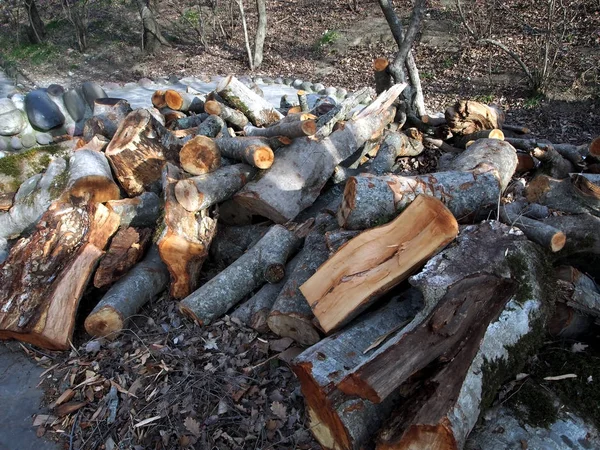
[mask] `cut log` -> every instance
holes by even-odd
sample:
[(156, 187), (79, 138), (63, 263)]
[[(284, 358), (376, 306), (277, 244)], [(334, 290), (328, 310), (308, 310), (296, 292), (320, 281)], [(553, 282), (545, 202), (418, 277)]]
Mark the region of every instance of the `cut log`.
[(81, 149), (73, 153), (69, 161), (69, 176), (67, 186), (67, 190), (70, 195), (78, 199), (89, 200), (99, 203), (103, 203), (112, 200), (116, 200), (120, 198), (120, 189), (113, 180), (112, 175), (108, 161), (104, 153), (92, 150)]
[(384, 140), (371, 164), (369, 171), (374, 174), (380, 175), (391, 171), (397, 157), (416, 156), (421, 154), (424, 149), (422, 142), (418, 140), (412, 139), (403, 133), (392, 132), (387, 134)]
[(248, 181), (254, 177), (256, 173), (256, 169), (245, 164), (237, 164), (223, 167), (211, 173), (194, 177), (187, 179), (178, 181), (174, 189), (175, 195), (179, 204), (189, 212), (195, 212), (209, 207), (230, 198), (245, 185)]
[(195, 290), (199, 284), (199, 274), (205, 260), (208, 256), (210, 244), (216, 233), (216, 220), (210, 211), (205, 209), (196, 214), (188, 211), (180, 205), (175, 196), (175, 187), (182, 175), (180, 170), (168, 162), (164, 168), (162, 178), (164, 201), (164, 215), (161, 233), (157, 243), (161, 258), (167, 266), (171, 276), (170, 295), (177, 299), (185, 297)]
[(569, 174), (575, 171), (574, 165), (567, 159), (562, 156), (551, 146), (547, 146), (542, 148), (536, 148), (531, 151), (531, 155), (542, 163), (542, 172), (551, 177), (559, 179), (567, 178)]
[(480, 139), (491, 139), (504, 140), (504, 133), (499, 129), (493, 129), (489, 130), (481, 130), (471, 134), (465, 135), (456, 140), (455, 143), (458, 148), (466, 149), (470, 144)]
[(600, 137), (596, 137), (590, 144), (588, 150), (590, 155), (595, 158), (600, 158)]
[(590, 254), (600, 255), (600, 236), (598, 232), (600, 228), (600, 218), (590, 214), (585, 213), (583, 214), (553, 216), (540, 220), (545, 224), (553, 227), (559, 230), (567, 236), (565, 246), (558, 255), (564, 257), (575, 255), (582, 255), (585, 257)]
[(411, 177), (404, 177), (395, 175), (375, 176), (366, 174), (349, 178), (345, 187), (342, 203), (338, 212), (338, 222), (341, 227), (352, 230), (360, 230), (387, 223), (403, 211), (420, 194), (430, 195), (442, 201), (460, 223), (468, 223), (481, 216), (485, 217), (492, 208), (496, 208), (501, 191), (498, 180), (493, 172), (458, 172), (438, 172), (434, 174)]
[(528, 153), (523, 153), (517, 152), (518, 163), (515, 172), (518, 173), (528, 172), (536, 168), (536, 167), (540, 163)]
[(130, 197), (139, 195), (146, 190), (152, 190), (160, 181), (161, 171), (165, 161), (162, 145), (155, 130), (160, 125), (148, 111), (143, 109), (138, 109), (129, 114), (121, 124), (114, 137), (107, 148), (105, 153), (108, 158), (118, 180), (121, 185)]
[(127, 274), (111, 287), (91, 313), (87, 317), (84, 324), (86, 332), (95, 337), (103, 337), (114, 338), (123, 330), (128, 319), (139, 311), (142, 306), (166, 289), (169, 279), (169, 272), (161, 259), (155, 246), (152, 246), (147, 256), (130, 270)]
[(378, 346), (412, 320), (422, 306), (422, 296), (415, 288), (410, 290), (394, 298), (379, 310), (367, 315), (345, 329), (321, 341), (303, 352), (291, 363), (291, 368), (299, 379), (306, 407), (309, 424), (308, 428), (322, 447), (327, 450), (359, 450), (366, 446), (390, 413), (393, 405), (393, 398), (386, 402), (375, 404), (370, 401), (346, 396), (334, 387), (351, 369), (366, 361)]
[(116, 213), (120, 216), (120, 223), (121, 227), (145, 227), (154, 228), (160, 215), (160, 201), (158, 196), (152, 192), (145, 192), (139, 197), (108, 201), (106, 205), (110, 210)]
[(457, 154), (462, 152), (463, 150), (459, 148), (453, 146), (445, 142), (441, 139), (437, 139), (425, 136), (423, 142), (441, 150), (447, 153), (455, 153)]
[(344, 100), (330, 111), (320, 117), (317, 122), (317, 132), (314, 137), (317, 139), (323, 139), (330, 135), (334, 130), (334, 126), (339, 122), (344, 121), (349, 119), (349, 114), (366, 99), (370, 96), (370, 92), (368, 88), (363, 88)]
[(290, 276), (294, 271), (299, 261), (299, 255), (297, 255), (286, 265), (284, 278), (277, 283), (272, 284), (268, 283), (262, 286), (257, 293), (248, 300), (237, 307), (231, 315), (232, 319), (237, 319), (243, 324), (261, 333), (266, 333), (270, 330), (267, 321), (274, 304), (288, 280)]
[(428, 115), (424, 115), (420, 118), (423, 123), (428, 125), (432, 127), (436, 127), (446, 125), (446, 121), (445, 117), (441, 116), (442, 117)]
[(113, 284), (122, 277), (138, 262), (142, 259), (151, 241), (152, 232), (152, 228), (137, 228), (129, 227), (127, 228), (122, 228), (115, 234), (105, 255), (101, 260), (94, 277), (94, 287), (101, 289), (107, 287)]
[(91, 140), (96, 135), (100, 135), (112, 140), (116, 132), (119, 125), (132, 110), (128, 101), (124, 99), (114, 98), (97, 98), (94, 102), (93, 113), (93, 117), (87, 120), (83, 129), (83, 137), (86, 142)]
[(274, 155), (273, 151), (265, 140), (249, 137), (222, 137), (215, 140), (216, 146), (221, 155), (239, 162), (243, 162), (260, 169), (267, 169), (272, 166), (274, 159)]
[(557, 268), (556, 273), (561, 289), (561, 293), (565, 296), (561, 299), (564, 300), (569, 307), (573, 308), (581, 313), (590, 315), (596, 318), (600, 318), (600, 289), (594, 280), (590, 277), (573, 267), (567, 266)]
[(555, 253), (561, 250), (565, 245), (567, 237), (562, 231), (540, 221), (523, 216), (521, 212), (521, 205), (517, 204), (508, 204), (500, 207), (500, 219), (507, 225), (516, 227), (522, 231), (530, 240)]
[(165, 99), (165, 91), (163, 90), (156, 90), (153, 94), (151, 98), (152, 105), (159, 110), (166, 107), (167, 105)]
[(119, 225), (119, 217), (101, 204), (89, 203), (79, 206), (69, 203), (55, 202), (45, 214), (31, 236), (18, 241), (12, 249), (7, 260), (0, 268), (0, 339), (17, 339), (45, 348), (57, 350), (69, 349), (75, 322), (75, 318), (79, 301), (98, 261), (108, 241)]
[(167, 107), (177, 111), (199, 113), (204, 112), (204, 102), (201, 97), (186, 93), (173, 90), (166, 90), (164, 94), (164, 101)]
[[(465, 229), (455, 246), (447, 249), (430, 261), (421, 273), (409, 281), (423, 293), (425, 306), (413, 321), (374, 352), (367, 361), (354, 368), (337, 386), (342, 392), (379, 402), (391, 395), (412, 375), (424, 368), (442, 367), (426, 384), (425, 388), (417, 390), (403, 421), (381, 440), (390, 444), (403, 439), (411, 439), (418, 444), (390, 448), (414, 448), (459, 449), (477, 421), (480, 411), (494, 396), (495, 392), (507, 378), (516, 375), (527, 359), (544, 340), (543, 329), (546, 312), (544, 300), (554, 288), (546, 274), (547, 262), (541, 249), (521, 236), (511, 235), (510, 228), (495, 222), (485, 222), (478, 226)], [(441, 443), (456, 442), (455, 446), (430, 447), (425, 444), (431, 436), (426, 430), (437, 435)], [(445, 376), (446, 383), (438, 384), (440, 372)], [(452, 413), (461, 418), (457, 421), (446, 419)], [(491, 380), (485, 376), (488, 370), (495, 371)], [(423, 402), (417, 397), (424, 394)]]
[(316, 120), (319, 118), (315, 115), (310, 113), (305, 113), (299, 112), (301, 113), (289, 113), (283, 118), (278, 122), (271, 126), (276, 126), (282, 124), (293, 122), (312, 120)]
[(308, 113), (310, 110), (308, 103), (307, 94), (305, 91), (301, 90), (300, 89), (297, 93), (300, 109), (302, 113)]
[(306, 120), (302, 121), (282, 121), (265, 128), (260, 128), (249, 125), (244, 128), (245, 136), (257, 136), (268, 137), (285, 136), (291, 138), (310, 136), (314, 135), (316, 132), (316, 122), (313, 120)]
[(255, 93), (238, 80), (234, 76), (230, 75), (219, 82), (216, 89), (217, 93), (227, 102), (229, 106), (240, 111), (256, 126), (264, 126), (272, 124), (280, 120), (283, 116), (266, 100)]
[(211, 245), (210, 252), (212, 261), (222, 268), (224, 268), (232, 264), (257, 242), (258, 242), (270, 228), (263, 224), (255, 224), (244, 226), (228, 226), (220, 227)]
[(160, 113), (163, 117), (166, 126), (172, 128), (173, 123), (177, 122), (177, 121), (186, 119), (187, 117), (185, 113), (178, 111), (166, 107), (160, 109)]
[(221, 134), (225, 136), (227, 135), (227, 128), (225, 123), (220, 117), (213, 115), (209, 115), (209, 117), (201, 123), (198, 127), (197, 131), (197, 135), (201, 135), (206, 136), (211, 138), (215, 138)]
[(533, 203), (537, 203), (571, 214), (590, 213), (600, 217), (600, 176), (589, 174), (571, 174), (571, 176), (563, 180), (558, 180), (544, 175), (540, 175), (534, 178), (527, 186), (525, 192), (527, 200)]
[(317, 268), (329, 258), (329, 251), (326, 245), (323, 233), (324, 229), (336, 227), (334, 217), (328, 214), (318, 216), (316, 229), (306, 237), (304, 246), (298, 255), (294, 270), (281, 290), (269, 314), (267, 322), (269, 329), (281, 337), (289, 337), (302, 345), (312, 345), (320, 340), (320, 335), (313, 322), (314, 316), (306, 299), (300, 290), (300, 286), (305, 282), (316, 272)]
[(468, 135), (482, 130), (501, 129), (503, 125), (505, 118), (504, 112), (498, 108), (492, 105), (489, 106), (479, 102), (468, 100), (460, 100), (453, 106), (445, 110), (445, 118), (448, 126), (451, 132), (456, 135)]
[(329, 231), (325, 233), (325, 241), (330, 253), (332, 254), (336, 252), (344, 245), (349, 241), (360, 234), (360, 231), (352, 230), (347, 230), (339, 229), (337, 230)]
[(530, 152), (538, 148), (543, 150), (549, 147), (553, 148), (561, 155), (577, 167), (584, 167), (584, 158), (590, 154), (589, 152), (590, 146), (586, 145), (581, 145), (577, 146), (570, 144), (558, 144), (532, 139), (514, 138), (506, 137), (505, 140), (518, 149)]
[(389, 224), (362, 233), (344, 246), (319, 269), (300, 289), (308, 301), (322, 329), (328, 333), (341, 327), (372, 304), (377, 298), (408, 277), (421, 265), (455, 238), (458, 233), (458, 225), (451, 213), (438, 199), (420, 194), (401, 215)]
[(389, 62), (386, 58), (378, 58), (374, 60), (373, 65), (375, 83), (375, 87), (377, 95), (378, 95), (388, 89), (392, 86), (392, 79), (391, 75), (388, 70)]
[(275, 225), (266, 233), (260, 241), (234, 263), (210, 280), (200, 288), (180, 302), (179, 307), (182, 313), (192, 319), (200, 325), (207, 325), (219, 318), (251, 292), (266, 282), (268, 277), (273, 283), (281, 280), (285, 274), (285, 264), (289, 256), (297, 247), (300, 243), (300, 239), (295, 233), (280, 225)]
[(210, 100), (205, 103), (204, 109), (207, 113), (212, 114), (218, 116), (226, 122), (239, 129), (243, 129), (249, 122), (247, 117), (241, 112), (237, 110), (231, 108), (215, 100)]
[(180, 163), (182, 168), (187, 172), (194, 175), (201, 175), (213, 172), (221, 166), (221, 154), (213, 139), (205, 136), (196, 136), (184, 144), (179, 154)]
[(260, 179), (247, 184), (234, 198), (254, 214), (263, 216), (279, 223), (284, 223), (294, 218), (304, 209), (313, 203), (332, 174), (336, 165), (350, 156), (369, 140), (376, 138), (391, 119), (391, 113), (388, 109), (406, 85), (396, 85), (388, 91), (380, 96), (373, 107), (368, 107), (342, 129), (335, 132), (319, 142), (308, 138), (298, 138), (289, 146), (280, 150), (271, 168), (264, 173)]
[(194, 128), (199, 126), (202, 122), (206, 120), (210, 115), (204, 113), (202, 114), (193, 115), (178, 119), (171, 124), (171, 128), (175, 130), (185, 130)]

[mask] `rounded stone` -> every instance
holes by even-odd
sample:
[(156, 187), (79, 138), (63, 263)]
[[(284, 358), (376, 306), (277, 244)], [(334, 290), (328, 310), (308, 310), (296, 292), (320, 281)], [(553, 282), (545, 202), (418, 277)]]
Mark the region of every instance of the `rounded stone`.
[(278, 77), (274, 79), (274, 84), (284, 84), (284, 80), (280, 77)]
[(11, 99), (5, 98), (0, 100), (0, 135), (11, 136), (19, 133), (26, 127), (27, 123), (23, 113), (16, 106)]
[(19, 137), (17, 136), (13, 136), (11, 139), (10, 145), (13, 151), (14, 150), (19, 150), (23, 148), (23, 146)]
[(327, 87), (325, 90), (325, 95), (332, 97), (338, 97), (337, 93), (337, 89), (334, 87)]
[(0, 136), (0, 152), (3, 152), (9, 149), (10, 145), (10, 140), (9, 138)]
[(324, 91), (325, 87), (323, 84), (319, 83), (315, 83), (312, 87), (313, 91), (319, 93), (321, 93), (321, 91)]
[(273, 78), (269, 77), (263, 77), (263, 83), (267, 85), (271, 85), (275, 83), (274, 82)]
[(336, 92), (336, 96), (341, 99), (346, 98), (346, 97), (348, 93), (346, 89), (342, 88), (337, 88)]
[(43, 131), (46, 131), (63, 124), (65, 120), (64, 116), (57, 105), (52, 100), (46, 91), (42, 89), (37, 89), (27, 94), (25, 98), (25, 109), (28, 119), (32, 126)]
[(284, 78), (283, 83), (283, 84), (287, 86), (291, 86), (293, 82), (294, 81), (290, 78)]
[(121, 88), (121, 85), (115, 82), (106, 82), (103, 89), (106, 90), (117, 90)]
[(259, 84), (259, 83), (262, 84), (263, 82), (263, 81), (262, 77), (254, 77), (253, 80), (254, 83)]
[(90, 81), (88, 81), (81, 84), (81, 91), (88, 105), (93, 109), (94, 101), (98, 98), (104, 98), (108, 96), (102, 87), (97, 83)]
[(149, 87), (154, 84), (153, 83), (152, 80), (151, 80), (147, 78), (141, 78), (138, 82), (139, 85), (145, 88)]
[(36, 140), (39, 145), (48, 145), (52, 143), (53, 141), (53, 137), (48, 133), (38, 133), (36, 136)]
[(57, 97), (63, 95), (65, 91), (63, 87), (61, 85), (55, 84), (50, 84), (46, 89), (47, 93), (52, 96)]
[(178, 77), (174, 75), (170, 75), (168, 78), (168, 82), (172, 84), (175, 84), (179, 82), (179, 78)]
[(306, 92), (312, 92), (313, 90), (313, 85), (312, 83), (307, 81), (308, 82), (303, 82), (301, 85), (301, 89), (305, 91)]
[(28, 133), (21, 136), (21, 144), (26, 148), (30, 148), (35, 146), (37, 142), (35, 133)]
[(297, 79), (292, 82), (292, 87), (294, 87), (296, 89), (301, 89), (302, 83), (303, 85), (303, 80), (299, 79)]
[(80, 93), (77, 89), (69, 89), (63, 96), (63, 100), (66, 108), (69, 114), (73, 119), (75, 121), (79, 121), (83, 119), (85, 115), (86, 106), (85, 101)]

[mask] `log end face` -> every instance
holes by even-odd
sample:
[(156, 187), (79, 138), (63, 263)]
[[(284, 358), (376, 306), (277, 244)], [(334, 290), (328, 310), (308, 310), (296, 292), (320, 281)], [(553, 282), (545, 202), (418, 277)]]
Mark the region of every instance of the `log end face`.
[(556, 253), (563, 249), (566, 243), (566, 235), (562, 232), (557, 232), (551, 239), (551, 248), (552, 252)]
[(221, 114), (221, 108), (220, 104), (216, 101), (212, 100), (210, 100), (205, 103), (204, 109), (208, 114), (217, 115), (217, 116)]
[(86, 332), (92, 336), (97, 337), (110, 337), (114, 338), (118, 332), (122, 330), (124, 326), (124, 321), (120, 313), (110, 306), (105, 306), (99, 310), (90, 314), (85, 320), (84, 325)]
[(160, 109), (166, 107), (165, 96), (165, 91), (163, 90), (158, 90), (153, 93), (151, 100), (152, 103), (155, 108)]
[(180, 311), (182, 314), (190, 319), (200, 326), (203, 326), (203, 322), (193, 311), (185, 302), (185, 300), (179, 303), (178, 307)]
[(120, 199), (120, 189), (113, 181), (105, 177), (97, 175), (80, 178), (74, 183), (69, 190), (69, 194), (73, 197), (84, 200), (90, 200), (96, 203), (104, 203), (108, 201)]
[(317, 126), (315, 120), (307, 120), (303, 121), (301, 126), (303, 133), (307, 136), (311, 136), (315, 134), (317, 130)]
[(267, 323), (270, 329), (279, 336), (284, 337), (289, 337), (293, 339), (301, 345), (311, 346), (320, 341), (320, 337), (311, 320), (306, 318), (300, 318), (289, 315), (279, 314), (276, 312), (272, 312), (269, 316)]
[(178, 202), (189, 212), (195, 212), (199, 210), (202, 204), (204, 196), (197, 188), (193, 181), (188, 179), (189, 180), (181, 180), (176, 183), (175, 188), (175, 195)]
[(253, 165), (260, 169), (267, 169), (271, 167), (274, 161), (274, 154), (272, 150), (267, 146), (262, 146), (255, 149), (253, 153)]
[(185, 143), (179, 154), (180, 161), (183, 169), (187, 172), (194, 175), (201, 175), (215, 171), (221, 166), (221, 155), (216, 144), (211, 138), (204, 136), (197, 136)]
[(279, 283), (284, 278), (285, 274), (285, 264), (275, 263), (268, 265), (265, 269), (264, 274), (264, 278), (268, 283), (273, 284)]
[(180, 110), (183, 105), (183, 96), (178, 92), (174, 90), (166, 90), (164, 96), (164, 100), (167, 106), (168, 107), (174, 110)]
[(373, 63), (373, 67), (374, 71), (379, 72), (385, 71), (388, 67), (389, 63), (388, 59), (384, 58), (376, 58)]

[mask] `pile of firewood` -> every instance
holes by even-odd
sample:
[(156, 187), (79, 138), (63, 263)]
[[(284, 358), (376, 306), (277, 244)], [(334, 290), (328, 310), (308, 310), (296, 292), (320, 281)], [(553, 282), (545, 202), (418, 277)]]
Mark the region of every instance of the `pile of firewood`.
[[(14, 240), (0, 271), (0, 338), (14, 338), (57, 351), (70, 348), (79, 303), (90, 284), (105, 294), (85, 320), (85, 330), (94, 337), (115, 338), (143, 305), (168, 289), (170, 297), (179, 301), (179, 311), (204, 326), (229, 313), (237, 323), (292, 339), (308, 348), (291, 363), (305, 398), (311, 431), (324, 449), (358, 449), (375, 440), (378, 449), (460, 449), (479, 416), (504, 381), (517, 373), (526, 359), (542, 341), (547, 324), (555, 335), (575, 335), (600, 314), (600, 290), (584, 272), (587, 255), (600, 253), (600, 157), (600, 140), (581, 146), (505, 137), (505, 133), (527, 133), (524, 128), (506, 125), (500, 108), (464, 100), (447, 109), (444, 117), (414, 117), (398, 99), (405, 85), (391, 85), (384, 74), (376, 73), (379, 96), (361, 111), (358, 106), (370, 93), (365, 88), (337, 104), (326, 98), (311, 105), (300, 90), (298, 107), (283, 99), (280, 110), (230, 75), (209, 95), (157, 90), (152, 97), (153, 109), (132, 110), (126, 100), (99, 98), (69, 161), (57, 157), (45, 172), (24, 183), (0, 216), (4, 239)], [(398, 160), (441, 149), (438, 172), (413, 176), (396, 175)], [(201, 286), (203, 264), (208, 260), (221, 270)], [(408, 279), (399, 296), (391, 298), (385, 294)]]

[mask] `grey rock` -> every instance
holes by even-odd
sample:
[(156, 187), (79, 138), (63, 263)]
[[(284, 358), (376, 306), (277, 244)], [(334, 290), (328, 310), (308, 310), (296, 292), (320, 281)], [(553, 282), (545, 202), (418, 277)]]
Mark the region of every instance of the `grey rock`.
[(284, 80), (280, 77), (278, 77), (274, 79), (274, 84), (284, 84)]
[(53, 137), (48, 133), (38, 133), (36, 136), (36, 140), (39, 145), (48, 145), (53, 142)]
[(292, 82), (292, 87), (294, 87), (296, 89), (301, 89), (302, 83), (303, 85), (303, 80), (299, 79), (297, 79)]
[(27, 125), (23, 112), (18, 109), (11, 99), (5, 98), (0, 99), (0, 135), (6, 136), (10, 136), (20, 133)]
[(337, 91), (339, 91), (334, 87), (327, 87), (325, 90), (325, 95), (332, 97), (336, 97), (340, 98), (338, 95)]
[(132, 82), (127, 82), (129, 83), (124, 84), (122, 88), (124, 90), (134, 90), (138, 88), (140, 86), (136, 83)]
[(320, 93), (325, 90), (325, 86), (323, 84), (319, 83), (315, 83), (312, 87), (313, 91), (319, 93)]
[(313, 91), (313, 85), (312, 83), (307, 81), (308, 82), (303, 82), (301, 85), (301, 89), (308, 93)]
[(107, 82), (106, 84), (105, 82), (104, 89), (107, 90), (117, 90), (121, 88), (121, 85), (117, 83), (113, 82)]
[(63, 87), (61, 85), (55, 84), (50, 84), (46, 89), (46, 90), (49, 95), (57, 97), (63, 95), (65, 91)]
[(346, 97), (348, 93), (346, 89), (342, 88), (337, 88), (336, 93), (337, 98), (341, 99), (346, 98)]
[(64, 93), (63, 98), (64, 103), (67, 110), (69, 114), (75, 122), (82, 120), (84, 117), (86, 108), (85, 101), (82, 96), (77, 89), (70, 89)]
[(19, 187), (14, 199), (14, 203), (18, 203), (22, 201), (35, 190), (37, 186), (43, 176), (41, 173), (32, 176), (23, 182)]
[(258, 84), (262, 84), (264, 83), (262, 78), (260, 77), (254, 77), (253, 79), (254, 83)]
[(284, 85), (291, 86), (293, 82), (294, 81), (290, 78), (284, 78), (283, 83)]
[(0, 152), (2, 152), (7, 151), (10, 147), (10, 139), (2, 136), (0, 136)]
[(25, 134), (20, 137), (21, 141), (21, 144), (26, 148), (30, 148), (35, 146), (37, 142), (35, 133), (29, 133)]
[(275, 83), (274, 82), (273, 78), (269, 77), (263, 77), (263, 83), (267, 85), (271, 85)]
[(138, 82), (139, 85), (145, 88), (151, 87), (149, 86), (153, 85), (153, 81), (147, 78), (141, 78)]
[(91, 81), (88, 81), (81, 84), (81, 91), (88, 105), (93, 109), (94, 101), (98, 98), (103, 98), (108, 97), (106, 93), (99, 84)]
[(20, 138), (16, 136), (13, 136), (10, 143), (12, 150), (20, 150), (23, 148)]
[(27, 94), (25, 98), (25, 108), (29, 121), (33, 127), (41, 130), (46, 131), (61, 125), (65, 122), (65, 118), (59, 108), (51, 99), (45, 90), (37, 89)]
[(179, 82), (179, 78), (178, 77), (174, 75), (170, 75), (168, 78), (168, 82), (172, 84), (175, 84)]

